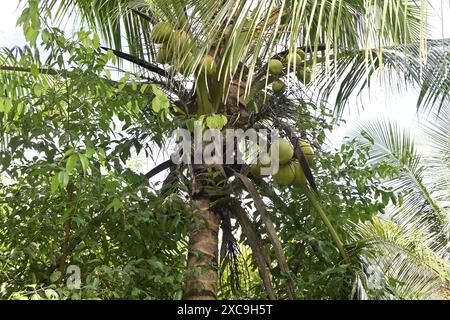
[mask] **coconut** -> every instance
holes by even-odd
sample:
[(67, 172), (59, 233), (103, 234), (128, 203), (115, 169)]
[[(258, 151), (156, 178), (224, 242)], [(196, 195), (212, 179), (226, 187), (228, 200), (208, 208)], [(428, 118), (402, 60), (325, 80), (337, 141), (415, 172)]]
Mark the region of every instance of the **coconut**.
[(271, 59), (268, 64), (269, 70), (270, 73), (274, 75), (278, 75), (282, 74), (283, 70), (283, 65), (281, 61), (277, 59)]
[(313, 163), (314, 157), (314, 152), (311, 146), (306, 140), (300, 139), (300, 146), (307, 160), (310, 165)]
[(296, 160), (291, 163), (291, 164), (294, 170), (294, 179), (292, 184), (296, 187), (301, 187), (305, 185), (306, 183), (306, 177), (300, 164), (298, 160)]
[(266, 153), (266, 154), (263, 155), (260, 161), (261, 165), (264, 167), (269, 167), (271, 164), (271, 159), (270, 155)]
[(269, 155), (268, 154), (264, 154), (260, 160), (256, 164), (252, 164), (250, 167), (250, 172), (256, 177), (261, 177), (261, 169), (270, 167), (271, 163), (271, 159)]
[(168, 51), (165, 47), (161, 47), (158, 52), (156, 56), (156, 62), (163, 64), (164, 64), (168, 63), (169, 59), (169, 56)]
[(171, 35), (173, 31), (173, 29), (172, 25), (168, 22), (158, 22), (154, 27), (151, 33), (151, 40), (155, 43), (159, 44), (161, 43), (165, 43), (169, 40)]
[[(254, 175), (258, 177), (259, 177), (262, 175), (260, 170), (264, 168), (267, 171), (268, 168), (270, 167), (272, 160), (269, 155), (269, 154), (265, 153), (257, 163), (250, 166), (250, 172)], [(273, 172), (269, 172), (265, 172), (265, 175), (269, 174), (273, 174)]]
[(250, 172), (253, 176), (258, 177), (262, 176), (261, 175), (261, 164), (259, 163), (257, 163), (250, 166)]
[(301, 60), (305, 60), (307, 57), (306, 53), (301, 49), (298, 48), (296, 51), (296, 53), (300, 56)]
[(296, 74), (298, 79), (306, 85), (307, 84), (311, 81), (311, 70), (308, 68), (305, 69), (301, 68), (297, 70), (297, 74)]
[(282, 165), (286, 164), (292, 159), (294, 152), (294, 150), (291, 144), (287, 139), (284, 138), (276, 140), (271, 147), (271, 151), (273, 150), (277, 150), (278, 148), (279, 156), (279, 164)]
[(206, 74), (209, 76), (213, 76), (215, 73), (216, 75), (217, 67), (213, 56), (207, 55), (203, 60), (202, 65), (202, 69), (206, 71)]
[(293, 183), (295, 176), (294, 169), (292, 165), (290, 164), (285, 164), (287, 165), (280, 166), (278, 171), (274, 176), (274, 180), (278, 187), (285, 187)]
[(300, 64), (302, 60), (302, 56), (300, 54), (293, 52), (291, 53), (289, 53), (286, 57), (286, 61), (291, 65), (298, 65)]
[(272, 82), (272, 90), (276, 93), (282, 93), (285, 89), (285, 85), (283, 81), (279, 80), (274, 80), (276, 81)]
[(181, 52), (185, 48), (189, 48), (190, 43), (190, 39), (188, 34), (184, 31), (180, 30), (176, 30), (173, 34), (170, 40), (170, 46), (171, 50), (173, 50), (177, 52)]

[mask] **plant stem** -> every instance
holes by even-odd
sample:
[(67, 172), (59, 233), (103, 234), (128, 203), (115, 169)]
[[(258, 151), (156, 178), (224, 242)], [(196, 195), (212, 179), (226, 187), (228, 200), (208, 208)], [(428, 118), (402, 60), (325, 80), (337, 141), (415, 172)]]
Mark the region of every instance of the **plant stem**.
[(346, 263), (350, 264), (350, 260), (341, 240), (339, 236), (328, 218), (316, 196), (307, 186), (304, 189), (305, 194), (313, 207), (320, 217), (324, 223), (331, 235), (342, 257)]

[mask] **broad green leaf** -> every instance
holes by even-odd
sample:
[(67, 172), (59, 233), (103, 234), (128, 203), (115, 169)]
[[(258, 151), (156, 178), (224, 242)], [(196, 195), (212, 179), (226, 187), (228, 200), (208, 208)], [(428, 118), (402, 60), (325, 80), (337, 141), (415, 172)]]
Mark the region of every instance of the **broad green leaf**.
[(12, 103), (10, 99), (5, 97), (0, 97), (0, 112), (9, 113), (12, 107)]
[(81, 163), (84, 174), (86, 174), (88, 169), (89, 169), (89, 161), (86, 155), (79, 153), (78, 156), (79, 154), (80, 163)]
[(169, 110), (170, 104), (168, 98), (162, 93), (160, 93), (155, 96), (152, 101), (152, 109), (157, 113), (158, 113), (163, 110), (165, 111)]
[(40, 295), (38, 293), (34, 293), (30, 298), (30, 300), (40, 300), (42, 299)]
[(65, 171), (60, 171), (58, 175), (59, 184), (63, 186), (64, 188), (67, 187), (67, 186), (69, 182), (69, 176), (67, 172)]
[(122, 207), (122, 203), (120, 199), (118, 198), (114, 198), (112, 202), (106, 207), (105, 211), (109, 211), (112, 207), (115, 213), (116, 212)]
[(87, 147), (86, 152), (86, 156), (87, 158), (91, 158), (94, 154), (95, 153), (95, 149), (90, 147)]
[(140, 89), (140, 93), (142, 94), (145, 93), (146, 89), (148, 88), (148, 84), (143, 84)]
[(50, 34), (48, 30), (46, 29), (44, 29), (41, 34), (42, 39), (44, 43), (48, 43), (50, 40)]
[(39, 75), (39, 70), (37, 66), (38, 65), (33, 64), (32, 66), (31, 64), (30, 70), (32, 75), (36, 77), (40, 76)]
[(222, 115), (211, 115), (206, 118), (206, 124), (208, 128), (212, 129), (216, 129), (221, 130), (226, 125), (227, 121), (228, 121), (226, 116)]
[(98, 49), (100, 46), (100, 37), (96, 34), (94, 34), (93, 39), (93, 45), (95, 49)]
[(33, 46), (35, 45), (36, 41), (37, 38), (39, 34), (39, 30), (37, 30), (31, 27), (27, 27), (25, 33), (25, 39)]
[(103, 148), (99, 148), (97, 149), (97, 153), (98, 155), (100, 160), (105, 160), (106, 158), (106, 154)]
[(56, 176), (55, 174), (51, 180), (51, 193), (55, 193), (57, 190), (60, 184), (59, 177), (59, 176), (57, 173)]
[(69, 175), (71, 174), (79, 158), (77, 154), (71, 154), (66, 163), (66, 170)]
[(119, 210), (122, 206), (122, 203), (120, 199), (118, 198), (114, 198), (112, 203), (113, 205), (114, 211), (115, 211)]
[(57, 270), (56, 270), (51, 274), (50, 279), (51, 282), (56, 282), (61, 276), (61, 271)]
[(34, 86), (33, 90), (35, 95), (38, 97), (40, 97), (42, 94), (42, 85), (40, 83), (36, 83)]

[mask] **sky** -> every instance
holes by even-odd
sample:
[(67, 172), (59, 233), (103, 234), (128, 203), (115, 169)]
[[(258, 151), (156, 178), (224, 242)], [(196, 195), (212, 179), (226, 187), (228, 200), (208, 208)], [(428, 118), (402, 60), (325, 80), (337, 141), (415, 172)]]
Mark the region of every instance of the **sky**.
[[(333, 145), (339, 145), (343, 138), (358, 124), (371, 119), (380, 117), (392, 119), (397, 122), (402, 126), (410, 129), (414, 135), (417, 122), (416, 104), (419, 94), (417, 89), (410, 88), (406, 91), (398, 93), (393, 93), (381, 83), (380, 85), (364, 90), (360, 96), (351, 100), (349, 106), (344, 113), (345, 124), (337, 127), (329, 137)], [(430, 0), (431, 7), (429, 9), (429, 21), (430, 28), (428, 38), (433, 39), (450, 38), (450, 0)]]
[[(361, 95), (357, 98), (351, 99), (349, 106), (344, 113), (344, 118), (346, 122), (338, 127), (329, 135), (329, 139), (332, 145), (339, 146), (342, 140), (357, 124), (366, 120), (382, 116), (397, 121), (404, 127), (414, 130), (417, 120), (415, 107), (418, 95), (418, 91), (412, 88), (404, 92), (398, 93), (393, 93), (382, 85), (379, 85), (363, 91)], [(16, 27), (16, 22), (21, 10), (17, 8), (19, 0), (0, 0), (0, 47), (24, 46), (25, 42), (21, 29)], [(430, 0), (429, 16), (430, 30), (429, 38), (450, 38), (450, 0)], [(146, 166), (152, 166), (149, 162)]]

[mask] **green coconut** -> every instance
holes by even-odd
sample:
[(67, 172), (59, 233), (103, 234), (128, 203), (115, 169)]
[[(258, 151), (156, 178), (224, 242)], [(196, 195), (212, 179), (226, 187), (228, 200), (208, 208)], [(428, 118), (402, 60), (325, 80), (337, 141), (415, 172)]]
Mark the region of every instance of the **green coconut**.
[(213, 76), (217, 71), (217, 66), (215, 62), (214, 57), (207, 55), (204, 59), (203, 57), (202, 65), (202, 69), (205, 70), (207, 75), (209, 76)]
[(169, 54), (168, 50), (164, 47), (161, 47), (158, 52), (156, 56), (156, 62), (163, 64), (164, 64), (168, 63), (169, 59)]
[(294, 153), (294, 150), (291, 144), (287, 139), (284, 138), (276, 140), (272, 145), (271, 148), (271, 152), (278, 149), (279, 155), (279, 163), (280, 165), (284, 165), (288, 163), (292, 158)]
[(310, 165), (313, 163), (314, 157), (314, 152), (311, 146), (306, 140), (300, 139), (300, 146), (307, 160)]
[(259, 177), (261, 176), (261, 169), (264, 168), (269, 168), (271, 165), (271, 158), (269, 154), (265, 153), (259, 160), (256, 164), (252, 164), (250, 167), (250, 171), (254, 176)]
[(299, 68), (297, 71), (297, 77), (300, 81), (306, 85), (307, 84), (311, 81), (311, 71), (309, 68), (303, 69), (304, 68)]
[(185, 48), (189, 48), (190, 42), (190, 38), (188, 34), (184, 31), (182, 30), (178, 30), (173, 33), (173, 34), (170, 40), (170, 48), (176, 52), (180, 53), (180, 52), (184, 51)]
[(294, 168), (291, 164), (288, 164), (280, 166), (278, 171), (274, 176), (274, 180), (278, 187), (284, 187), (288, 186), (293, 183), (295, 176)]
[(285, 83), (283, 81), (279, 80), (276, 80), (272, 82), (272, 90), (276, 93), (282, 93), (285, 89)]
[(278, 75), (282, 74), (283, 70), (283, 65), (281, 61), (277, 59), (271, 59), (268, 64), (269, 70), (269, 72), (273, 75)]
[(269, 167), (271, 164), (271, 156), (267, 153), (263, 155), (260, 161), (262, 167)]
[(168, 22), (158, 22), (154, 27), (151, 33), (151, 40), (155, 43), (159, 44), (168, 42), (173, 31), (173, 29), (172, 25)]
[(300, 64), (302, 60), (302, 56), (300, 54), (293, 52), (291, 53), (289, 53), (286, 57), (286, 62), (291, 65), (298, 65)]
[(261, 175), (261, 164), (259, 163), (257, 163), (250, 166), (250, 172), (253, 176), (258, 177), (262, 176)]
[(306, 177), (300, 164), (298, 160), (296, 160), (291, 163), (291, 165), (294, 170), (294, 178), (293, 183), (292, 183), (294, 187), (301, 187), (305, 185), (306, 183)]
[(301, 49), (298, 48), (296, 51), (296, 53), (300, 56), (301, 60), (305, 60), (307, 57), (306, 53)]

